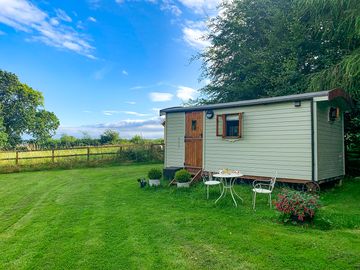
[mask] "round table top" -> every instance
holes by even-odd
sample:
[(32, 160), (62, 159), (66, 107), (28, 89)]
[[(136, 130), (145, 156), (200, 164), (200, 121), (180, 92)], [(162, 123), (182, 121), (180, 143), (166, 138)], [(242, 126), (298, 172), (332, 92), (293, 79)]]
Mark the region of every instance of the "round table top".
[(244, 176), (242, 175), (244, 174), (238, 173), (230, 173), (226, 174), (222, 173), (223, 174), (217, 173), (219, 174), (214, 174), (213, 177), (224, 178), (236, 178)]

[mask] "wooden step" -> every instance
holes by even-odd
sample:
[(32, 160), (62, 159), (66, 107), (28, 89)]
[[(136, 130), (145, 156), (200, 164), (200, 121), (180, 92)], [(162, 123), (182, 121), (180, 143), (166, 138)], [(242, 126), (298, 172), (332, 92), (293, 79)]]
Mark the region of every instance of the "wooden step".
[[(190, 185), (194, 184), (200, 180), (202, 179), (202, 169), (196, 169), (198, 170), (185, 168), (190, 172), (190, 173), (192, 176), (192, 178), (190, 182)], [(176, 180), (174, 179), (170, 181), (169, 186), (177, 184)]]

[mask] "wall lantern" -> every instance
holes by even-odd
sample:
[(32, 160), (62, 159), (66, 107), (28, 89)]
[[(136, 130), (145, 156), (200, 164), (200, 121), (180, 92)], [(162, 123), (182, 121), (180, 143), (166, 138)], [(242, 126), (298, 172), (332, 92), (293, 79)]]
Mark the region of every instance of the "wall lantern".
[(295, 101), (294, 102), (294, 106), (296, 107), (300, 107), (301, 105), (301, 101), (299, 100)]
[(212, 119), (214, 115), (214, 112), (212, 110), (208, 110), (207, 112), (206, 110), (206, 118), (208, 119)]

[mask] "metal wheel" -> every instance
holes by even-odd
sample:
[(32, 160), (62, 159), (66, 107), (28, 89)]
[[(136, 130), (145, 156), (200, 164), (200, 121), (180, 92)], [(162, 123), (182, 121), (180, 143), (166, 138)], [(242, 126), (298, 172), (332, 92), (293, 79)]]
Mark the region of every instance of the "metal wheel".
[(312, 194), (319, 194), (320, 192), (320, 185), (318, 183), (314, 182), (309, 182), (305, 184), (304, 185), (304, 191)]

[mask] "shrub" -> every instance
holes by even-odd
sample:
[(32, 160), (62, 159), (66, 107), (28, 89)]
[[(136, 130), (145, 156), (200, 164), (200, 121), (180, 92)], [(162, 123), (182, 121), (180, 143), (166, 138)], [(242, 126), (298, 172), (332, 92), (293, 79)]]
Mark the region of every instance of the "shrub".
[(160, 179), (162, 176), (162, 174), (161, 170), (160, 170), (156, 168), (153, 168), (149, 170), (148, 175), (149, 179)]
[(124, 161), (143, 162), (147, 162), (151, 161), (151, 159), (149, 155), (149, 150), (141, 147), (137, 147), (135, 148), (127, 148), (123, 150), (118, 152), (120, 161)]
[(297, 191), (293, 190), (284, 190), (278, 195), (278, 199), (276, 203), (276, 207), (278, 211), (280, 211), (283, 215), (283, 221), (285, 222), (292, 221), (296, 222), (300, 221), (301, 222), (308, 221), (313, 219), (318, 209), (319, 209), (318, 196), (307, 193)]
[(185, 169), (180, 169), (182, 170), (177, 171), (175, 175), (175, 179), (177, 182), (184, 183), (189, 182), (191, 178), (191, 174)]

